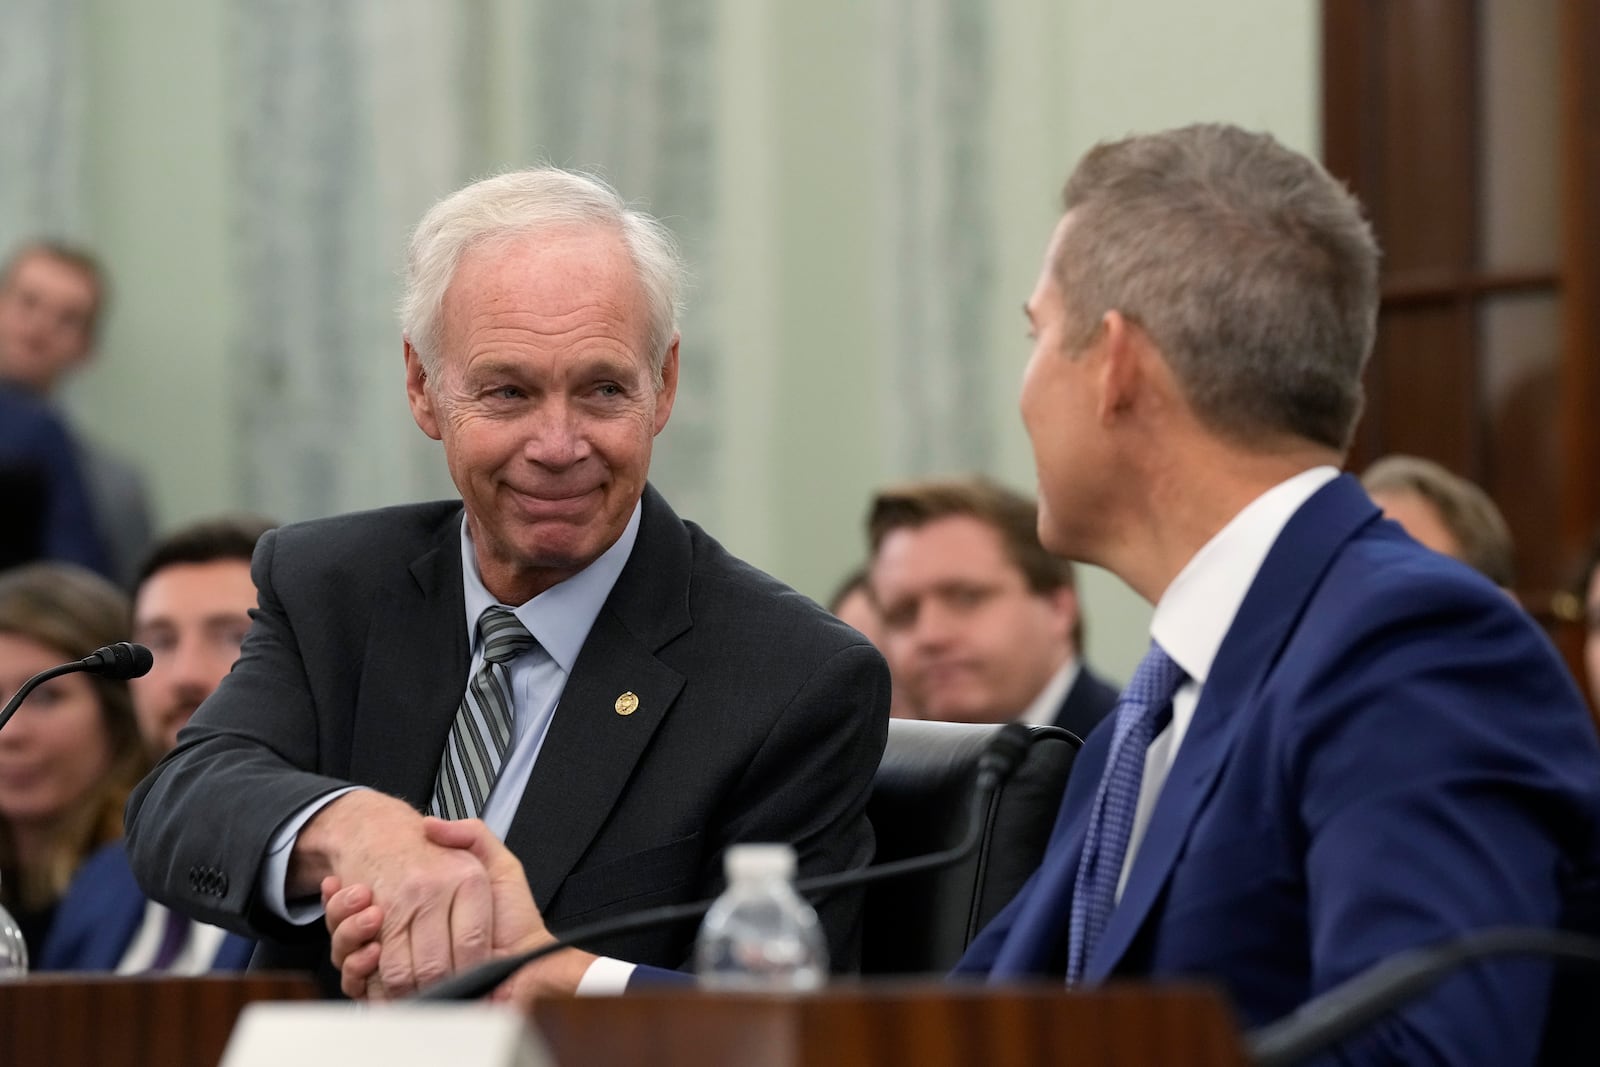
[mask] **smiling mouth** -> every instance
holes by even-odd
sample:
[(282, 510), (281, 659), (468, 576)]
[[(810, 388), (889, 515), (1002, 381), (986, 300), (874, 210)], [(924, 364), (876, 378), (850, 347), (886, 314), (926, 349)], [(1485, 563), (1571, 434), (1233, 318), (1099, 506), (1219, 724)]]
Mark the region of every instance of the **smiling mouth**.
[(557, 517), (574, 516), (587, 511), (598, 488), (572, 493), (555, 494), (543, 493), (532, 493), (513, 489), (512, 493), (520, 510), (533, 517)]

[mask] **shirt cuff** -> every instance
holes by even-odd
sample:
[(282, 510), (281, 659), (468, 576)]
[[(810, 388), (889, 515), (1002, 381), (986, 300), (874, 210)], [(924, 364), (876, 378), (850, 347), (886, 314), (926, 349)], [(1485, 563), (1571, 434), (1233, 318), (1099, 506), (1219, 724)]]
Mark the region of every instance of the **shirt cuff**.
[(319, 920), (325, 913), (318, 895), (290, 902), (285, 898), (289, 860), (299, 832), (312, 817), (334, 800), (360, 787), (350, 786), (322, 796), (306, 805), (282, 824), (269, 842), (268, 854), (263, 864), (257, 886), (259, 898), (271, 914), (294, 925), (307, 926)]
[(588, 966), (576, 989), (577, 996), (592, 996), (615, 995), (623, 993), (637, 965), (601, 955)]

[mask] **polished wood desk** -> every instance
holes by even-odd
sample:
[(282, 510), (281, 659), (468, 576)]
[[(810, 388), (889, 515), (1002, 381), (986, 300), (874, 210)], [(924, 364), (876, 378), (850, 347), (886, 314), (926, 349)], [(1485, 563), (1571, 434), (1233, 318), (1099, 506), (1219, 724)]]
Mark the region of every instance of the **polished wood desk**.
[[(1123, 986), (1073, 994), (1055, 986), (1006, 989), (921, 983), (840, 985), (814, 995), (708, 994), (693, 989), (653, 991), (614, 997), (549, 1000), (534, 1007), (533, 1021), (560, 1067), (813, 1067), (1028, 1067), (1066, 1061), (1077, 1067), (1242, 1067), (1246, 1062), (1230, 1011), (1218, 993), (1200, 986)], [(0, 1066), (9, 1067), (216, 1067), (240, 1010), (252, 1000), (311, 1000), (315, 988), (299, 976), (249, 976), (88, 978), (45, 974), (0, 984)]]
[(0, 981), (0, 1066), (14, 1067), (216, 1067), (242, 1006), (255, 1000), (299, 1000), (315, 998), (316, 990), (309, 980), (299, 975), (226, 975), (186, 978), (159, 976), (104, 977), (68, 974), (37, 974), (21, 980)]
[(1058, 987), (1000, 989), (933, 984), (845, 985), (810, 996), (704, 994), (692, 990), (637, 993), (615, 998), (574, 998), (539, 1003), (533, 1018), (560, 1066), (648, 1064), (654, 1067), (939, 1067), (1018, 1067), (1070, 1062), (1075, 1067), (1241, 1067), (1247, 1062), (1231, 1012), (1219, 994), (1206, 987), (1132, 985), (1071, 994)]

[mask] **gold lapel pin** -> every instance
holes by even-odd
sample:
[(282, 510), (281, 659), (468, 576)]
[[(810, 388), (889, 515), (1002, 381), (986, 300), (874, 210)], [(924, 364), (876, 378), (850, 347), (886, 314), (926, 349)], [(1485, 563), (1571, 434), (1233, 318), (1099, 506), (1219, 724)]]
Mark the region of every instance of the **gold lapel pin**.
[(639, 698), (633, 692), (629, 691), (620, 695), (615, 701), (614, 708), (617, 714), (624, 716), (630, 715), (636, 711), (639, 705)]

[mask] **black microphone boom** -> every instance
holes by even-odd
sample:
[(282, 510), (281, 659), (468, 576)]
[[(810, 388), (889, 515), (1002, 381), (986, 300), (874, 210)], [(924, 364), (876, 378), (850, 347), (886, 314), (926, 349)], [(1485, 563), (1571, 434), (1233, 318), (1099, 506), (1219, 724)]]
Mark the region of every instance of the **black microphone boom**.
[(1567, 931), (1534, 928), (1502, 927), (1473, 931), (1455, 939), (1398, 953), (1308, 1001), (1293, 1013), (1246, 1035), (1251, 1062), (1258, 1067), (1288, 1067), (1326, 1050), (1381, 1017), (1428, 991), (1432, 986), (1464, 964), (1488, 957), (1507, 955), (1551, 957), (1561, 961), (1600, 967), (1600, 939)]
[(55, 666), (37, 674), (27, 680), (0, 711), (0, 729), (6, 724), (32, 690), (45, 681), (70, 673), (85, 672), (113, 679), (129, 679), (142, 676), (150, 670), (153, 664), (153, 655), (146, 646), (129, 642), (120, 642), (115, 644), (101, 647), (83, 659)]
[[(1017, 722), (1002, 727), (989, 743), (979, 761), (973, 807), (966, 836), (960, 843), (949, 849), (869, 867), (797, 880), (794, 887), (799, 894), (814, 897), (878, 881), (958, 863), (975, 852), (982, 839), (985, 811), (993, 794), (1013, 773), (1026, 754), (1030, 728)], [(472, 1000), (486, 995), (516, 971), (530, 963), (576, 944), (702, 917), (715, 902), (715, 898), (645, 910), (564, 930), (555, 940), (533, 950), (495, 960), (442, 981), (411, 998), (420, 1001)]]

